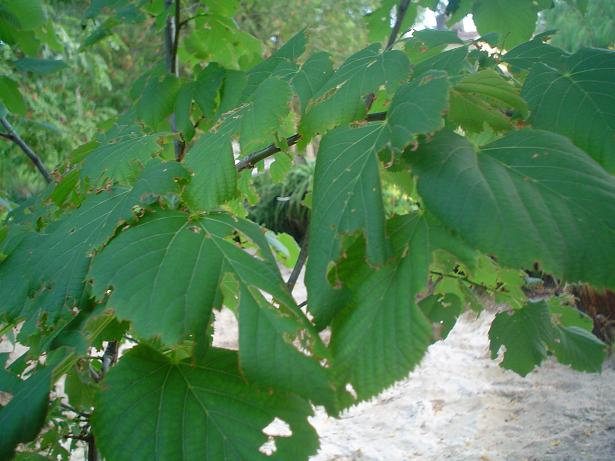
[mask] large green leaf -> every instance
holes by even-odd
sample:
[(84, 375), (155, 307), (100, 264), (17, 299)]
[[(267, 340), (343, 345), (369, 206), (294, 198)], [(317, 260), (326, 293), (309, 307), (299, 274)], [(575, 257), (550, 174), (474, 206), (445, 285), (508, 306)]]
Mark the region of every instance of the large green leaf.
[(249, 105), (242, 111), (240, 134), (240, 143), (243, 153), (249, 153), (258, 148), (266, 146), (275, 140), (283, 120), (290, 110), (290, 102), (292, 91), (288, 83), (276, 77), (269, 77), (258, 86), (249, 101)]
[(136, 105), (136, 109), (138, 117), (150, 126), (155, 126), (167, 116), (172, 113), (175, 105), (175, 98), (180, 88), (181, 84), (179, 80), (174, 76), (170, 75), (157, 76), (155, 72), (148, 81), (139, 100)]
[(47, 17), (42, 0), (4, 0), (3, 7), (17, 19), (20, 29), (29, 31), (34, 30), (42, 25), (46, 21)]
[(501, 366), (512, 370), (524, 376), (534, 369), (547, 355), (547, 351), (553, 352), (560, 362), (572, 366), (575, 370), (597, 372), (602, 369), (602, 363), (606, 355), (606, 345), (587, 330), (576, 326), (561, 326), (553, 323), (547, 305), (542, 301), (538, 303), (530, 303), (515, 311), (499, 313), (493, 321), (489, 333), (491, 354), (493, 358), (497, 357), (500, 347), (505, 345), (506, 349)]
[(449, 50), (445, 51), (435, 55), (420, 62), (415, 65), (413, 71), (415, 78), (426, 72), (437, 70), (445, 71), (450, 75), (456, 75), (463, 69), (469, 49), (465, 46), (460, 46)]
[[(295, 396), (259, 388), (247, 383), (238, 368), (236, 352), (217, 349), (209, 350), (205, 358), (195, 363), (191, 360), (175, 363), (159, 353), (144, 346), (140, 346), (128, 352), (105, 378), (103, 391), (99, 394), (92, 423), (98, 446), (105, 458), (120, 461), (158, 460), (179, 461), (196, 459), (216, 461), (267, 460), (304, 460), (316, 452), (318, 445), (317, 435), (306, 419), (312, 414), (311, 405)], [(273, 438), (276, 450), (270, 457), (258, 451), (269, 439), (263, 430), (276, 418), (287, 424), (293, 435)]]
[(120, 234), (95, 258), (89, 276), (93, 281), (93, 295), (103, 300), (108, 289), (112, 291), (106, 304), (116, 310), (117, 318), (131, 320), (135, 331), (145, 337), (159, 336), (166, 343), (176, 343), (186, 334), (204, 333), (216, 297), (217, 287), (222, 275), (222, 258), (212, 239), (199, 225), (199, 221), (191, 222), (184, 213), (171, 211), (152, 215)]
[(238, 125), (230, 120), (201, 137), (187, 153), (184, 162), (192, 171), (193, 176), (185, 191), (185, 197), (188, 204), (193, 210), (210, 210), (229, 200), (235, 196), (236, 192), (237, 173), (234, 162), (231, 142), (233, 133)]
[(343, 234), (351, 234), (360, 229), (364, 234), (367, 242), (367, 257), (374, 263), (382, 263), (386, 255), (386, 247), (384, 237), (384, 211), (381, 192), (377, 153), (386, 144), (387, 138), (381, 124), (371, 124), (358, 128), (340, 127), (330, 132), (322, 139), (316, 161), (312, 213), (310, 224), (309, 241), (310, 254), (306, 270), (306, 282), (309, 298), (309, 308), (316, 318), (317, 324), (326, 325), (343, 302), (343, 291), (332, 288), (327, 279), (327, 270), (330, 263), (339, 257), (341, 248), (341, 239)]
[(572, 326), (570, 327), (557, 327), (557, 334), (558, 336), (551, 347), (555, 354), (559, 362), (570, 365), (576, 370), (590, 372), (600, 372), (606, 355), (606, 345), (590, 332), (579, 327)]
[(314, 54), (307, 59), (292, 78), (291, 82), (294, 90), (299, 97), (301, 104), (301, 110), (305, 110), (308, 102), (320, 89), (329, 79), (333, 73), (333, 67), (330, 55), (324, 52), (320, 52)]
[(501, 347), (506, 347), (501, 367), (510, 369), (523, 376), (530, 372), (547, 357), (547, 345), (554, 341), (556, 333), (553, 327), (546, 304), (542, 303), (530, 304), (519, 310), (511, 312), (502, 312), (497, 314), (491, 325), (489, 333), (491, 354), (492, 358), (496, 358)]
[(524, 84), (522, 95), (527, 100), (531, 113), (530, 120), (535, 127), (555, 131), (568, 137), (600, 163), (611, 173), (615, 173), (615, 152), (612, 146), (615, 135), (615, 51), (592, 49), (582, 49), (567, 59), (567, 65), (562, 71), (540, 62), (533, 67)]
[(494, 70), (484, 70), (465, 76), (452, 88), (450, 110), (448, 116), (449, 120), (460, 125), (465, 129), (476, 132), (481, 132), (484, 128), (484, 122), (496, 130), (503, 130), (511, 128), (511, 122), (505, 111), (511, 108), (517, 111), (523, 117), (527, 116), (527, 107), (525, 102), (519, 95), (519, 90)]
[(2, 437), (0, 437), (0, 459), (5, 460), (11, 459), (15, 449), (19, 443), (31, 441), (37, 436), (43, 425), (47, 414), (52, 368), (46, 367), (35, 372), (26, 380), (20, 383), (12, 393), (13, 397), (7, 405), (0, 408), (0, 427), (2, 427)]
[(220, 66), (216, 63), (209, 63), (198, 75), (194, 83), (194, 98), (206, 118), (208, 118), (212, 116), (216, 107), (216, 100), (219, 92), (223, 84), (225, 75), (225, 69)]
[(536, 38), (514, 48), (504, 55), (502, 59), (512, 65), (513, 69), (518, 68), (528, 70), (532, 68), (535, 64), (543, 64), (555, 68), (560, 68), (565, 67), (566, 59), (569, 55), (563, 50), (547, 44), (538, 38)]
[(363, 118), (367, 112), (367, 107), (365, 98), (377, 91), (381, 85), (385, 85), (390, 89), (394, 89), (409, 76), (409, 65), (407, 57), (400, 51), (388, 51), (380, 53), (378, 45), (375, 44), (354, 54), (337, 70), (329, 80), (315, 95), (301, 121), (300, 132), (307, 141), (317, 133), (323, 134), (330, 129), (348, 122)]
[[(0, 284), (0, 296), (3, 306), (2, 311), (14, 316), (21, 312), (45, 311), (53, 318), (72, 309), (80, 300), (91, 256), (109, 239), (121, 224), (132, 219), (135, 206), (146, 207), (159, 195), (177, 192), (179, 187), (174, 179), (186, 177), (186, 171), (177, 163), (167, 164), (153, 160), (145, 169), (133, 189), (118, 187), (89, 196), (80, 207), (46, 228), (42, 234), (36, 234), (25, 238), (17, 249), (0, 266), (0, 279), (12, 281), (12, 285)], [(34, 293), (34, 298), (28, 300), (28, 295)]]
[(64, 60), (48, 59), (22, 58), (15, 61), (14, 64), (17, 70), (24, 72), (32, 72), (38, 74), (49, 74), (63, 69), (67, 67), (67, 65)]
[(499, 42), (503, 48), (510, 49), (515, 46), (530, 39), (536, 27), (537, 16), (537, 12), (536, 8), (531, 0), (476, 0), (473, 12), (473, 17), (479, 32), (483, 35), (491, 32), (495, 32), (499, 33)]
[(541, 261), (546, 271), (569, 281), (587, 281), (599, 287), (615, 287), (615, 259), (612, 252), (615, 247), (615, 180), (589, 157), (560, 135), (538, 130), (524, 130), (509, 134), (476, 153), (470, 143), (462, 137), (447, 131), (440, 131), (431, 142), (423, 144), (411, 157), (414, 170), (419, 175), (418, 190), (429, 210), (472, 245), (486, 252), (495, 254), (502, 264), (514, 267), (531, 267), (535, 261)]
[[(240, 283), (240, 360), (246, 375), (262, 383), (297, 392), (317, 402), (331, 404), (332, 389), (327, 383), (326, 371), (318, 363), (325, 353), (319, 339), (287, 291), (262, 233), (254, 224), (221, 213), (193, 219), (183, 212), (168, 211), (153, 214), (119, 235), (95, 258), (90, 272), (94, 295), (102, 300), (111, 289), (107, 305), (115, 309), (118, 318), (132, 321), (134, 330), (144, 337), (159, 336), (164, 343), (176, 343), (188, 335), (204, 335), (213, 308), (219, 301), (221, 279), (228, 272)], [(238, 232), (249, 237), (260, 250), (262, 259), (248, 254), (226, 239)], [(260, 291), (267, 293), (279, 304), (277, 309), (263, 299)], [(299, 351), (298, 347), (311, 353), (311, 358)]]
[(27, 108), (25, 101), (18, 87), (17, 82), (5, 76), (0, 76), (0, 102), (5, 105), (8, 110), (17, 114), (24, 115)]
[(448, 30), (441, 30), (423, 29), (425, 30), (415, 31), (410, 39), (406, 41), (405, 50), (412, 64), (416, 64), (427, 59), (435, 56), (444, 51), (449, 44), (464, 44), (459, 38), (456, 31)]
[(386, 119), (391, 143), (394, 150), (401, 151), (419, 134), (434, 132), (444, 127), (443, 113), (447, 110), (449, 89), (447, 72), (442, 71), (431, 71), (423, 74), (411, 82), (400, 87), (392, 100)]
[(424, 314), (434, 325), (436, 339), (445, 339), (455, 324), (459, 316), (463, 311), (463, 306), (460, 298), (456, 294), (448, 293), (445, 295), (431, 295), (420, 301), (419, 305)]
[(426, 286), (428, 268), (431, 258), (429, 231), (425, 221), (418, 215), (395, 218), (389, 227), (394, 253), (402, 256), (377, 269), (367, 267), (364, 257), (359, 254), (358, 258), (349, 258), (346, 271), (350, 273), (347, 283), (351, 286), (353, 294), (350, 302), (336, 317), (332, 325), (331, 347), (333, 354), (333, 367), (336, 378), (342, 384), (350, 382), (359, 400), (368, 399), (405, 376), (419, 363), (431, 341), (432, 331), (431, 326), (415, 303), (415, 295)]
[(287, 66), (297, 60), (304, 53), (307, 42), (307, 38), (303, 30), (295, 35), (278, 50), (271, 55), (268, 59), (260, 63), (250, 70), (247, 83), (243, 93), (242, 99), (249, 97), (264, 80), (276, 73), (276, 69)]
[(158, 136), (154, 135), (139, 136), (135, 135), (126, 136), (103, 143), (91, 151), (86, 158), (81, 169), (81, 179), (88, 177), (91, 184), (96, 186), (108, 178), (124, 184), (131, 183), (139, 173), (141, 166), (146, 164), (161, 148), (158, 144)]

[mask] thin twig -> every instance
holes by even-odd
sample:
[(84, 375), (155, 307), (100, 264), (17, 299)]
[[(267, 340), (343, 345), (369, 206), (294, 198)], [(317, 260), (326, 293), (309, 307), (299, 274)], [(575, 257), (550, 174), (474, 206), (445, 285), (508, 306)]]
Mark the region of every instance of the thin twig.
[[(260, 161), (265, 159), (274, 154), (281, 151), (282, 149), (273, 144), (272, 144), (267, 147), (258, 151), (252, 153), (247, 156), (241, 160), (235, 165), (238, 172), (239, 172), (245, 169), (252, 168)], [(297, 143), (301, 138), (301, 134), (296, 134), (287, 138), (286, 141), (288, 146), (291, 146)]]
[(193, 16), (189, 17), (184, 20), (178, 23), (181, 28), (191, 21), (200, 17), (203, 17), (208, 15), (210, 13), (200, 13), (202, 14), (197, 14)]
[(4, 117), (0, 117), (0, 122), (7, 131), (7, 133), (3, 133), (3, 137), (9, 139), (19, 146), (32, 162), (44, 178), (47, 183), (51, 183), (52, 179), (48, 171), (40, 158), (23, 140), (18, 134), (8, 120)]
[[(254, 168), (258, 162), (267, 158), (282, 150), (281, 148), (273, 144), (272, 144), (264, 148), (248, 155), (236, 163), (235, 166), (238, 172), (251, 168)], [(365, 120), (369, 122), (374, 121), (381, 121), (386, 119), (386, 112), (379, 112), (377, 113), (368, 114)], [(286, 139), (286, 145), (291, 146), (297, 144), (301, 139), (301, 135), (297, 133), (291, 136)]]
[[(167, 65), (167, 69), (170, 75), (178, 76), (177, 53), (179, 37), (179, 27), (177, 27), (180, 11), (180, 0), (175, 0), (175, 9), (174, 14), (167, 16), (165, 28), (165, 48)], [(173, 141), (174, 146), (175, 158), (180, 161), (181, 157), (181, 142), (177, 139)], [(169, 118), (169, 122), (174, 133), (177, 132), (177, 129), (175, 113), (173, 112)], [(165, 11), (168, 11), (174, 1), (174, 0), (165, 0)]]
[(287, 287), (290, 292), (292, 292), (300, 274), (303, 267), (307, 259), (308, 253), (308, 235), (307, 231), (303, 238), (299, 255), (287, 282)]
[(174, 67), (171, 72), (178, 76), (179, 70), (177, 59), (178, 48), (180, 31), (181, 27), (180, 16), (180, 0), (175, 0), (175, 7), (174, 28), (173, 51), (173, 61)]
[(61, 402), (60, 407), (68, 411), (72, 412), (82, 417), (87, 419), (90, 418), (91, 414), (90, 413), (82, 412), (78, 410), (70, 405)]
[(431, 276), (432, 275), (456, 279), (466, 282), (474, 286), (487, 290), (489, 290), (489, 288), (483, 284), (479, 283), (460, 275), (443, 273), (438, 271), (433, 271), (434, 270), (430, 271)]
[(394, 25), (388, 40), (385, 50), (391, 50), (396, 41), (398, 35), (409, 5), (410, 0), (401, 0), (398, 5), (397, 11), (396, 18)]

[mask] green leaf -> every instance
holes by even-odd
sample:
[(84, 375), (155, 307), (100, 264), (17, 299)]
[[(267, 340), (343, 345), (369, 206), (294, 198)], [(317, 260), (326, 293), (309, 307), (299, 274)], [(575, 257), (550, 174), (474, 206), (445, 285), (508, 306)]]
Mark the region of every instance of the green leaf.
[(428, 209), (446, 225), (460, 234), (470, 245), (497, 256), (501, 264), (519, 268), (530, 267), (538, 260), (545, 271), (569, 281), (585, 280), (599, 287), (615, 287), (615, 260), (612, 256), (615, 245), (615, 179), (565, 138), (552, 133), (536, 130), (525, 130), (511, 133), (484, 148), (477, 154), (470, 143), (463, 138), (447, 131), (440, 131), (430, 143), (423, 144), (411, 158), (414, 171), (419, 175), (418, 190)]
[(559, 324), (564, 327), (572, 327), (572, 326), (584, 329), (587, 331), (591, 332), (593, 328), (593, 320), (588, 315), (576, 308), (559, 303), (557, 298), (551, 298), (547, 301), (549, 306), (549, 311), (557, 324)]
[(317, 92), (309, 105), (301, 121), (300, 132), (307, 141), (318, 133), (323, 134), (332, 128), (365, 117), (367, 110), (365, 98), (378, 90), (381, 85), (386, 85), (389, 89), (394, 89), (409, 75), (409, 64), (406, 56), (401, 52), (396, 50), (380, 53), (378, 45), (374, 44), (367, 48), (354, 54), (338, 69), (324, 86)]
[(537, 11), (531, 0), (477, 0), (474, 6), (473, 13), (473, 18), (478, 30), (482, 36), (490, 32), (498, 32), (501, 44), (503, 48), (510, 49), (530, 39), (536, 27), (537, 15)]
[(37, 436), (43, 425), (46, 418), (51, 380), (52, 368), (47, 367), (39, 370), (34, 373), (17, 387), (10, 402), (0, 409), (0, 427), (2, 427), (2, 437), (0, 437), (0, 459), (7, 460), (11, 459), (18, 444), (31, 441)]
[[(34, 316), (33, 312), (40, 310), (50, 313), (51, 319), (67, 313), (80, 301), (91, 256), (112, 236), (117, 227), (133, 218), (134, 206), (145, 207), (152, 202), (152, 197), (169, 192), (178, 192), (178, 186), (174, 179), (186, 176), (185, 170), (177, 163), (166, 164), (154, 161), (146, 167), (133, 189), (118, 187), (88, 197), (80, 207), (46, 228), (43, 234), (33, 234), (24, 239), (19, 246), (20, 251), (12, 253), (0, 266), (0, 278), (11, 281), (11, 287), (4, 283), (0, 285), (0, 295), (4, 305), (2, 311), (14, 316), (22, 312)], [(26, 298), (31, 292), (36, 294), (33, 299)]]
[(113, 34), (113, 28), (118, 24), (116, 18), (108, 18), (89, 35), (84, 40), (79, 50), (83, 51), (87, 48), (105, 39)]
[(239, 0), (199, 0), (209, 9), (207, 10), (221, 15), (231, 17), (235, 14), (239, 5)]
[(443, 296), (431, 295), (421, 301), (419, 306), (424, 314), (434, 325), (434, 336), (436, 340), (445, 339), (455, 324), (459, 316), (463, 311), (463, 306), (459, 297), (454, 294), (448, 293)]
[(282, 121), (290, 111), (290, 100), (292, 96), (292, 91), (288, 83), (276, 77), (269, 77), (258, 86), (250, 99), (248, 107), (242, 112), (240, 132), (240, 144), (243, 152), (248, 153), (271, 143), (279, 131)]
[(67, 67), (67, 65), (63, 60), (47, 59), (22, 58), (13, 62), (17, 70), (23, 72), (30, 72), (45, 75), (61, 70)]
[[(204, 359), (195, 364), (190, 361), (174, 363), (159, 353), (142, 345), (129, 351), (105, 378), (103, 391), (99, 394), (92, 423), (98, 446), (105, 458), (120, 461), (134, 461), (160, 459), (181, 461), (195, 458), (214, 461), (265, 460), (302, 460), (315, 453), (318, 446), (317, 434), (306, 420), (313, 413), (309, 404), (293, 395), (276, 392), (270, 389), (261, 389), (246, 382), (237, 365), (237, 353), (220, 349), (211, 349)], [(258, 451), (269, 438), (263, 431), (276, 417), (285, 422), (292, 432), (291, 436), (273, 437), (276, 450), (270, 457)]]
[(149, 162), (155, 154), (162, 149), (158, 144), (158, 135), (135, 136), (131, 135), (109, 141), (98, 146), (89, 152), (81, 169), (81, 179), (88, 178), (92, 186), (97, 186), (108, 178), (120, 183), (129, 184), (133, 182), (138, 175), (141, 166)]
[(166, 75), (159, 78), (155, 73), (148, 81), (139, 100), (136, 105), (137, 116), (148, 125), (154, 127), (162, 120), (173, 112), (176, 96), (182, 83), (174, 76)]
[(415, 79), (422, 74), (429, 71), (438, 70), (446, 71), (450, 75), (458, 74), (464, 66), (468, 52), (468, 48), (465, 46), (461, 46), (443, 52), (422, 61), (415, 65), (413, 71), (413, 75)]
[(561, 71), (541, 63), (535, 64), (525, 82), (522, 92), (523, 97), (527, 100), (531, 113), (530, 120), (535, 127), (554, 131), (568, 137), (578, 146), (588, 153), (611, 173), (615, 173), (615, 154), (613, 150), (613, 141), (615, 134), (615, 96), (613, 92), (615, 88), (615, 52), (596, 49), (582, 49), (567, 59), (567, 67)]
[(194, 83), (194, 98), (206, 118), (211, 118), (215, 110), (217, 97), (220, 90), (223, 84), (225, 76), (225, 70), (216, 63), (209, 63), (199, 74)]
[(198, 221), (191, 222), (185, 213), (168, 211), (147, 217), (115, 238), (94, 260), (89, 275), (93, 282), (93, 294), (99, 299), (103, 300), (108, 289), (112, 290), (106, 304), (114, 309), (118, 318), (132, 321), (134, 330), (143, 337), (159, 336), (164, 343), (176, 343), (187, 334), (204, 332), (208, 323), (216, 295), (217, 286), (222, 274), (222, 256), (211, 238)]
[(424, 74), (399, 88), (392, 101), (387, 116), (386, 125), (390, 132), (391, 144), (395, 151), (403, 151), (407, 145), (411, 143), (415, 135), (428, 133), (436, 131), (444, 127), (443, 114), (448, 107), (448, 75), (442, 71), (431, 71)]
[(563, 50), (547, 44), (537, 38), (513, 48), (501, 58), (512, 66), (521, 69), (530, 70), (536, 64), (542, 64), (554, 68), (564, 68), (569, 54)]
[(570, 365), (575, 369), (580, 371), (597, 372), (601, 371), (606, 352), (606, 345), (590, 332), (577, 326), (564, 326), (554, 325), (549, 314), (549, 307), (543, 302), (529, 304), (511, 314), (505, 312), (498, 314), (492, 324), (489, 334), (491, 345), (492, 358), (496, 357), (499, 349), (502, 345), (506, 346), (502, 367), (511, 369), (524, 376), (528, 373), (546, 357), (547, 350), (552, 351), (561, 363)]
[(309, 101), (329, 79), (333, 73), (333, 66), (330, 55), (324, 52), (319, 52), (310, 56), (291, 79), (291, 83), (295, 92), (299, 97), (301, 104), (301, 111), (305, 110)]
[(506, 349), (500, 366), (514, 371), (522, 376), (526, 376), (547, 357), (547, 345), (554, 341), (556, 333), (551, 322), (547, 307), (544, 302), (534, 303), (530, 303), (521, 309), (510, 312), (502, 312), (496, 315), (489, 330), (491, 357), (495, 360), (501, 347), (505, 345)]
[(416, 64), (427, 59), (435, 56), (444, 51), (449, 44), (464, 44), (455, 31), (425, 29), (423, 30), (414, 32), (412, 37), (406, 42), (405, 51), (409, 58), (412, 64)]
[(295, 35), (278, 50), (271, 55), (268, 59), (260, 63), (251, 69), (248, 75), (248, 81), (243, 91), (242, 100), (247, 99), (257, 88), (262, 82), (274, 74), (278, 68), (287, 66), (297, 60), (304, 53), (307, 42), (307, 38), (303, 30)]
[(237, 124), (232, 121), (223, 123), (218, 129), (214, 128), (208, 133), (202, 136), (188, 152), (185, 158), (185, 165), (192, 170), (193, 175), (190, 183), (185, 189), (185, 198), (188, 205), (194, 210), (210, 210), (231, 199), (236, 195), (237, 172), (235, 167), (231, 141)]
[(177, 129), (183, 133), (185, 138), (189, 138), (194, 131), (191, 119), (192, 102), (194, 94), (194, 85), (192, 81), (187, 83), (183, 84), (177, 94), (174, 110), (175, 116), (175, 121)]
[(5, 76), (0, 76), (0, 102), (2, 102), (10, 112), (15, 113), (20, 115), (24, 115), (27, 109), (25, 101), (19, 90), (17, 83), (13, 80)]
[(558, 327), (557, 332), (557, 337), (553, 343), (552, 348), (559, 362), (570, 365), (575, 370), (590, 372), (600, 372), (606, 355), (606, 345), (587, 330), (574, 326), (569, 327)]
[(327, 280), (327, 269), (330, 263), (336, 260), (340, 256), (342, 235), (360, 230), (364, 233), (367, 243), (367, 256), (372, 263), (382, 263), (386, 255), (386, 247), (384, 239), (384, 210), (381, 192), (377, 153), (385, 144), (387, 139), (380, 124), (371, 124), (358, 128), (340, 127), (332, 131), (322, 138), (316, 161), (312, 208), (309, 236), (310, 257), (307, 262), (306, 277), (310, 310), (314, 316), (317, 324), (324, 325), (334, 316), (342, 301), (343, 294), (341, 290), (334, 289)]
[(222, 15), (210, 10), (206, 13), (202, 13), (196, 16), (193, 21), (194, 27), (191, 32), (183, 41), (185, 51), (195, 59), (211, 62), (216, 62), (229, 69), (239, 69), (243, 62), (251, 63), (260, 56), (261, 48), (260, 42), (254, 37), (238, 28), (233, 18)]
[(519, 95), (519, 91), (512, 84), (505, 80), (496, 71), (488, 69), (466, 76), (455, 85), (451, 92), (451, 105), (448, 117), (451, 122), (458, 124), (467, 130), (479, 133), (483, 130), (485, 122), (496, 130), (503, 130), (510, 129), (512, 123), (504, 111), (513, 108), (523, 117), (527, 116), (527, 107), (525, 102)]
[[(230, 272), (240, 284), (240, 361), (246, 375), (262, 383), (302, 394), (317, 402), (332, 405), (326, 370), (318, 364), (324, 352), (320, 341), (286, 289), (263, 235), (255, 224), (223, 214), (213, 214), (191, 221), (186, 213), (167, 211), (151, 215), (118, 236), (95, 258), (90, 272), (94, 295), (102, 300), (110, 288), (107, 305), (115, 310), (118, 318), (132, 321), (134, 330), (143, 337), (159, 336), (164, 343), (177, 343), (187, 335), (202, 335), (205, 331), (218, 296), (220, 283), (225, 272)], [(226, 239), (236, 232), (246, 235), (261, 249), (262, 260), (245, 252)], [(274, 309), (262, 296), (260, 291), (270, 294), (281, 305)], [(303, 351), (310, 351), (310, 357), (299, 351), (294, 341), (299, 341)]]
[[(382, 0), (381, 6), (370, 13), (364, 16), (368, 31), (368, 38), (369, 42), (381, 42), (390, 36), (392, 28), (391, 13), (394, 9), (396, 15), (398, 2), (395, 0)], [(413, 23), (417, 14), (417, 6), (413, 3), (407, 6), (403, 22), (400, 28), (400, 35), (407, 31)]]
[(47, 16), (41, 0), (3, 0), (3, 7), (17, 19), (20, 30), (30, 31), (34, 30), (41, 26), (47, 20)]
[[(333, 370), (340, 385), (350, 381), (359, 401), (368, 399), (407, 375), (420, 361), (426, 351), (431, 339), (431, 326), (415, 303), (415, 295), (426, 286), (427, 272), (431, 257), (428, 228), (419, 215), (398, 217), (390, 223), (389, 232), (396, 255), (403, 255), (380, 268), (374, 269), (368, 267), (363, 256), (349, 259), (351, 278), (348, 283), (353, 289), (352, 299), (335, 318), (332, 325), (331, 347), (333, 354)], [(352, 401), (346, 405), (357, 403)]]

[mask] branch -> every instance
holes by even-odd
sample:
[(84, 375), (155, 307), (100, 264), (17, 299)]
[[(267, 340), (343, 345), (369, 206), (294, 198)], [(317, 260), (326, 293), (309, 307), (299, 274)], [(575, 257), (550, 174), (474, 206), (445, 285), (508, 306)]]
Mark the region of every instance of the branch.
[[(238, 172), (248, 169), (254, 168), (258, 162), (267, 158), (282, 150), (282, 149), (273, 144), (250, 154), (237, 162), (235, 166)], [(367, 122), (376, 121), (382, 121), (386, 119), (386, 112), (380, 112), (376, 113), (368, 114), (365, 119)], [(301, 135), (297, 133), (287, 138), (286, 142), (289, 147), (296, 144), (302, 139)]]
[[(273, 144), (272, 144), (267, 147), (258, 151), (254, 152), (250, 154), (246, 157), (241, 160), (235, 165), (238, 172), (239, 172), (245, 169), (252, 168), (260, 161), (276, 153), (281, 151), (282, 149)], [(294, 134), (286, 139), (288, 147), (298, 143), (301, 139), (301, 134)]]
[(392, 30), (387, 43), (385, 50), (391, 50), (396, 40), (409, 5), (410, 0), (401, 0), (398, 6), (397, 10), (396, 19)]
[(180, 16), (180, 0), (175, 0), (175, 6), (174, 29), (174, 33), (175, 31), (173, 42), (173, 57), (174, 69), (171, 71), (177, 76), (179, 72), (177, 60), (177, 56), (179, 40), (179, 36), (181, 27)]
[(431, 270), (429, 274), (434, 275), (441, 277), (445, 277), (460, 280), (477, 287), (489, 291), (489, 288), (483, 284), (472, 280), (464, 276), (453, 274), (449, 274), (437, 271)]
[[(180, 0), (169, 0), (165, 0), (165, 11), (167, 11), (175, 1), (175, 8), (174, 15), (169, 15), (166, 20), (165, 31), (165, 49), (167, 65), (167, 69), (170, 74), (175, 76), (179, 76), (177, 61), (177, 54), (179, 38), (180, 25)], [(182, 147), (179, 140), (174, 140), (174, 150), (176, 159), (180, 161), (182, 154)], [(174, 133), (177, 132), (175, 113), (172, 113), (169, 118), (169, 122)]]
[(42, 175), (47, 183), (51, 183), (52, 179), (48, 171), (39, 157), (35, 153), (23, 140), (14, 129), (8, 120), (4, 117), (0, 117), (0, 122), (7, 131), (7, 133), (2, 133), (2, 137), (9, 139), (19, 146), (24, 153), (26, 154)]
[(202, 14), (197, 14), (193, 16), (187, 18), (179, 23), (179, 27), (182, 27), (189, 23), (191, 21), (200, 17), (203, 17), (208, 15), (208, 13), (200, 13)]
[(291, 294), (297, 281), (301, 271), (307, 259), (308, 253), (308, 233), (307, 231), (303, 238), (303, 239), (299, 255), (287, 282), (287, 287)]

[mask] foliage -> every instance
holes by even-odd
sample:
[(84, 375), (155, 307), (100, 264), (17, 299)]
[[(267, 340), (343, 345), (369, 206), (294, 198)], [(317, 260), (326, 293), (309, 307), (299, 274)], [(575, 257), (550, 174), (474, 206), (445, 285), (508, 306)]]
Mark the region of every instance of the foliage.
[[(600, 371), (606, 346), (591, 334), (592, 323), (556, 299), (529, 301), (523, 293), (523, 268), (545, 269), (563, 282), (587, 282), (599, 288), (615, 288), (615, 160), (609, 144), (615, 133), (613, 51), (595, 48), (568, 52), (549, 44), (549, 33), (532, 38), (538, 15), (552, 2), (463, 0), (448, 3), (451, 23), (473, 12), (482, 38), (464, 42), (450, 31), (436, 30), (404, 35), (425, 8), (442, 9), (434, 0), (352, 6), (352, 14), (364, 13), (371, 44), (351, 53), (343, 62), (309, 44), (309, 31), (299, 31), (281, 47), (278, 36), (260, 34), (275, 21), (242, 27), (242, 13), (258, 19), (259, 2), (222, 1), (94, 0), (84, 14), (90, 22), (80, 44), (84, 56), (94, 56), (119, 37), (148, 30), (166, 58), (145, 68), (150, 54), (134, 58), (142, 72), (131, 87), (128, 108), (106, 123), (55, 103), (47, 103), (86, 124), (100, 125), (56, 168), (53, 182), (19, 205), (5, 201), (8, 215), (0, 230), (0, 331), (29, 349), (12, 363), (0, 355), (0, 390), (12, 397), (0, 410), (0, 459), (10, 459), (16, 452), (68, 459), (65, 439), (84, 441), (91, 455), (110, 459), (306, 459), (318, 449), (318, 437), (308, 421), (312, 404), (323, 406), (332, 415), (373, 396), (407, 375), (418, 364), (431, 344), (446, 336), (466, 307), (480, 312), (477, 289), (510, 306), (496, 316), (490, 331), (491, 353), (505, 367), (525, 376), (550, 355), (580, 371)], [(19, 120), (36, 98), (27, 88), (67, 72), (52, 44), (57, 31), (49, 17), (61, 3), (17, 0), (2, 3), (0, 22), (13, 64), (0, 81), (3, 117)], [(257, 195), (288, 197), (310, 226), (299, 257), (285, 236), (276, 236), (253, 221), (276, 228), (281, 215), (265, 220)], [(229, 305), (240, 320), (238, 351), (212, 345), (214, 310)], [(305, 310), (292, 295), (293, 281), (284, 282), (277, 263), (296, 258), (296, 274), (307, 257)], [(318, 147), (315, 164), (298, 166), (308, 143)], [(68, 404), (51, 390), (65, 376)], [(277, 186), (254, 174), (271, 157), (267, 175)], [(25, 83), (16, 77), (20, 71), (41, 76)], [(391, 206), (389, 193), (405, 201)], [(118, 355), (120, 344), (136, 346)]]
[(609, 0), (578, 0), (574, 1), (555, 0), (553, 8), (543, 12), (544, 30), (558, 30), (552, 40), (552, 44), (573, 53), (583, 47), (613, 48), (615, 44), (615, 4)]

